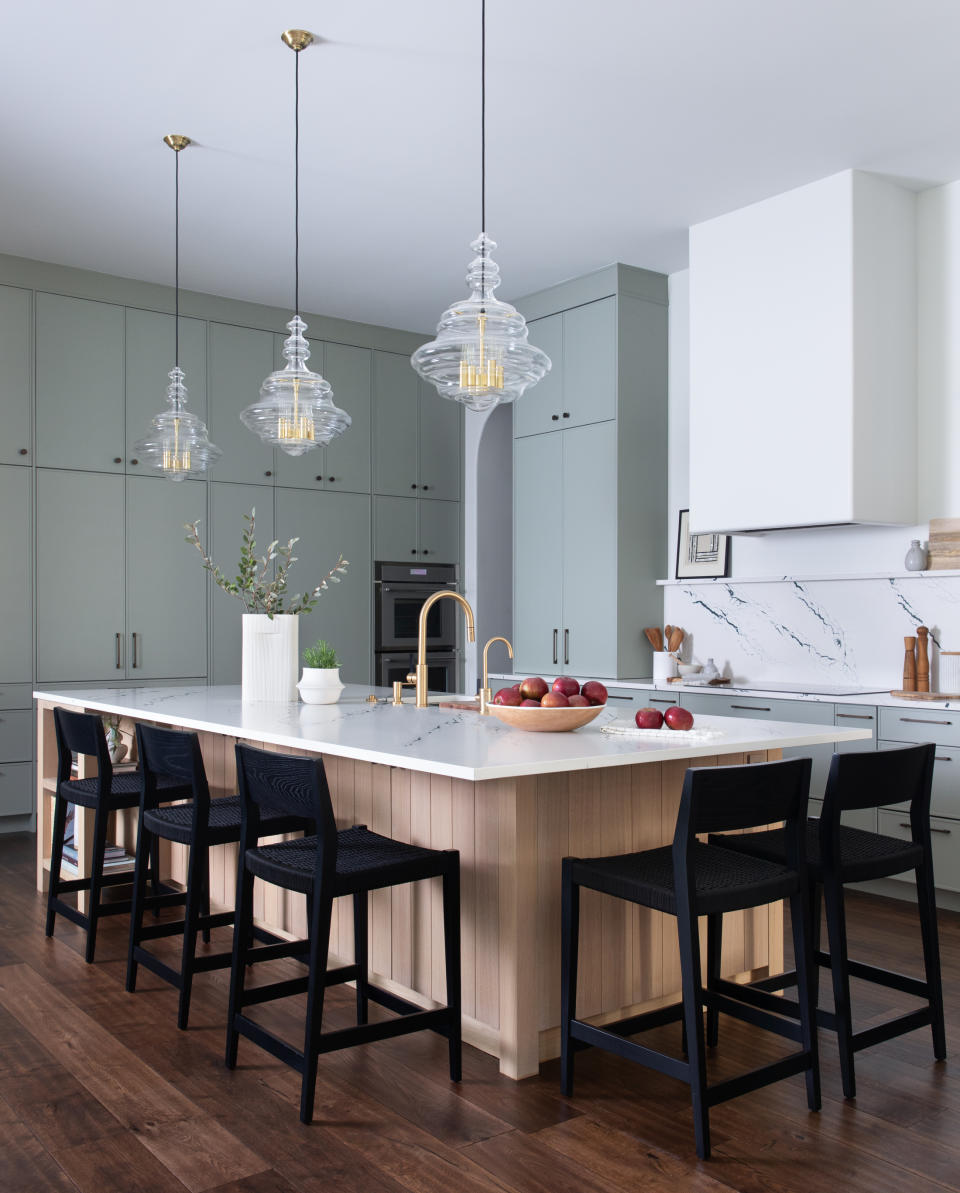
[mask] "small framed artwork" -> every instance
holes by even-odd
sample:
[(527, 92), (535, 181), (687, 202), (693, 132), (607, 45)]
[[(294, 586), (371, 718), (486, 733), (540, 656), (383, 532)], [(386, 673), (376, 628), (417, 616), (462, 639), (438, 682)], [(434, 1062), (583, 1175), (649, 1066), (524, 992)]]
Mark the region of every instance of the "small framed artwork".
[(681, 510), (679, 516), (676, 573), (676, 579), (699, 578), (722, 578), (728, 576), (730, 563), (730, 536), (722, 534), (689, 534), (689, 510)]

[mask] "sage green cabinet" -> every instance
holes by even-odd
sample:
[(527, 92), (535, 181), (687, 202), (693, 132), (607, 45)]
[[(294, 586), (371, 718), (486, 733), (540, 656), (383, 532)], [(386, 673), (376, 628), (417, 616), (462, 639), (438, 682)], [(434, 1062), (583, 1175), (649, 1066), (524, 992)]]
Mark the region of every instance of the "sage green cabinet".
[(543, 674), (558, 667), (560, 660), (560, 638), (563, 626), (563, 531), (560, 507), (545, 504), (542, 493), (548, 477), (558, 493), (563, 464), (563, 436), (539, 435), (515, 440), (514, 447), (514, 610), (513, 635), (515, 673)]
[(124, 478), (100, 473), (40, 469), (37, 475), (37, 540), (42, 545), (36, 556), (37, 678), (39, 683), (78, 681), (98, 682), (125, 678), (126, 661), (124, 574)]
[(32, 442), (32, 295), (30, 291), (14, 287), (0, 286), (0, 359), (3, 363), (0, 379), (0, 464), (30, 465), (33, 461)]
[(618, 302), (614, 295), (531, 321), (529, 328), (530, 341), (551, 356), (552, 368), (545, 378), (523, 396), (516, 404), (514, 430), (516, 436), (525, 436), (613, 419), (617, 413)]
[(216, 480), (272, 485), (275, 467), (274, 451), (240, 422), (240, 413), (257, 399), (262, 382), (274, 369), (274, 336), (271, 332), (213, 322), (209, 326), (209, 413), (208, 428), (211, 439), (224, 453), (216, 466)]
[[(333, 388), (333, 401), (351, 417), (352, 425), (328, 445), (314, 449), (299, 457), (291, 457), (280, 451), (276, 451), (276, 478), (278, 486), (369, 493), (371, 485), (371, 350), (348, 345), (316, 342), (311, 345), (310, 366), (321, 372)], [(282, 352), (283, 338), (278, 336), (278, 367), (283, 364)]]
[(419, 544), (420, 558), (439, 563), (457, 563), (460, 558), (460, 523), (461, 507), (459, 502), (420, 499), (418, 503), (419, 523)]
[(375, 351), (373, 363), (373, 429), (374, 491), (379, 494), (409, 497), (423, 495), (436, 499), (458, 501), (460, 497), (462, 412), (459, 404), (439, 397), (433, 385), (421, 385), (406, 356)]
[[(260, 558), (274, 537), (274, 491), (273, 487), (213, 482), (208, 485), (209, 521), (206, 528), (200, 526), (200, 540), (207, 553), (228, 577), (235, 577), (241, 549), (241, 536), (246, 525), (243, 516), (255, 511), (256, 555)], [(243, 604), (239, 598), (225, 593), (209, 579), (211, 656), (210, 661), (210, 682), (219, 685), (241, 683), (242, 616)], [(199, 555), (195, 562), (200, 565)]]
[(289, 590), (292, 595), (316, 586), (336, 564), (340, 554), (349, 561), (348, 572), (321, 594), (313, 612), (299, 616), (300, 651), (321, 637), (331, 643), (341, 660), (341, 676), (345, 682), (370, 683), (372, 664), (372, 583), (370, 515), (370, 496), (361, 494), (321, 492), (293, 489), (281, 489), (276, 492), (276, 536), (282, 543), (296, 535), (299, 539), (295, 549), (297, 560), (290, 572)]
[(0, 465), (0, 510), (4, 511), (0, 524), (0, 556), (3, 560), (0, 576), (0, 680), (5, 685), (30, 682), (33, 674), (32, 636), (32, 473), (28, 469)]
[[(176, 345), (173, 316), (153, 311), (127, 308), (125, 316), (126, 470), (135, 474), (149, 475), (155, 471), (138, 458), (135, 445), (147, 432), (154, 417), (167, 407), (167, 388), (170, 383), (168, 374), (176, 365)], [(187, 409), (205, 422), (207, 413), (206, 388), (206, 348), (207, 326), (204, 320), (181, 317), (179, 329), (179, 361), (187, 391)]]
[(126, 673), (128, 678), (201, 678), (207, 675), (206, 575), (197, 551), (185, 541), (184, 524), (206, 518), (206, 487), (203, 482), (186, 480), (174, 483), (162, 477), (128, 477), (126, 483)]
[(40, 292), (36, 296), (36, 422), (37, 464), (46, 467), (119, 473), (124, 470), (125, 430), (124, 399), (124, 308), (112, 304)]
[(406, 562), (413, 558), (432, 563), (458, 563), (460, 559), (460, 540), (461, 506), (459, 502), (439, 501), (426, 499), (381, 497), (374, 498), (374, 558), (381, 561)]
[(31, 814), (34, 809), (34, 797), (32, 777), (33, 764), (29, 761), (7, 764), (0, 764), (0, 816), (23, 816)]
[(459, 501), (461, 494), (461, 447), (463, 412), (460, 404), (441, 397), (432, 385), (421, 382), (419, 388), (419, 433), (418, 492), (434, 500)]

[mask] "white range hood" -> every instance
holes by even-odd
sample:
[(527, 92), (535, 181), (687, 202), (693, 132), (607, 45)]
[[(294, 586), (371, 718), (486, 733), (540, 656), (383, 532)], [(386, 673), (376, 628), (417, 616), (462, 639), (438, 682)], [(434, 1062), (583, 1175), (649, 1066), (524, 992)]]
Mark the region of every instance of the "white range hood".
[(888, 181), (862, 172), (848, 171), (690, 228), (690, 519), (692, 531), (748, 532), (765, 529), (857, 523), (912, 524), (916, 523), (916, 195)]

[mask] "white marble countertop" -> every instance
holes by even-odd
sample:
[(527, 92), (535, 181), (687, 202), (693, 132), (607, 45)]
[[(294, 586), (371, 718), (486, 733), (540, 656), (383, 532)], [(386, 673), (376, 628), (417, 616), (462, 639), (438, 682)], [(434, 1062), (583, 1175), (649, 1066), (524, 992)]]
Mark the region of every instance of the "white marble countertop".
[(348, 684), (338, 703), (329, 705), (241, 703), (239, 687), (212, 686), (96, 689), (37, 689), (33, 696), (38, 700), (215, 733), (474, 781), (701, 757), (869, 738), (869, 730), (697, 715), (696, 726), (720, 731), (721, 737), (695, 745), (678, 732), (676, 741), (649, 741), (603, 734), (600, 727), (615, 721), (632, 725), (632, 718), (608, 707), (589, 725), (571, 733), (528, 733), (472, 711), (365, 703), (372, 690), (383, 696), (387, 690)]

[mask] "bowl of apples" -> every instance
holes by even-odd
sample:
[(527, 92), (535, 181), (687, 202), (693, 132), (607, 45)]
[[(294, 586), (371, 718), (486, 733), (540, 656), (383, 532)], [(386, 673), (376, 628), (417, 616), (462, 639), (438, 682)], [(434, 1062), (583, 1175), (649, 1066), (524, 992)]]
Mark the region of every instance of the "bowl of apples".
[(488, 706), (490, 714), (511, 727), (534, 732), (565, 732), (577, 729), (591, 721), (603, 710), (607, 699), (607, 689), (597, 680), (588, 681), (582, 685), (574, 677), (562, 676), (554, 680), (551, 687), (542, 677), (531, 677), (497, 692)]

